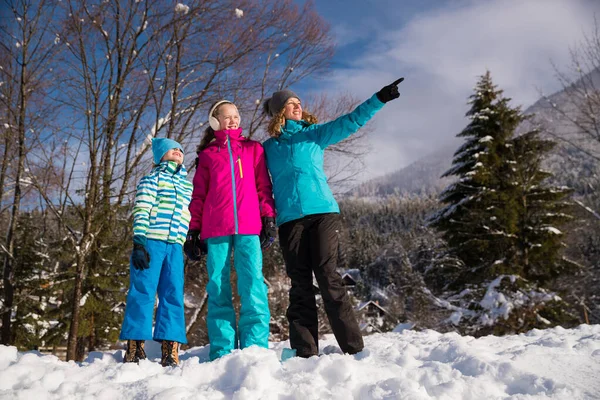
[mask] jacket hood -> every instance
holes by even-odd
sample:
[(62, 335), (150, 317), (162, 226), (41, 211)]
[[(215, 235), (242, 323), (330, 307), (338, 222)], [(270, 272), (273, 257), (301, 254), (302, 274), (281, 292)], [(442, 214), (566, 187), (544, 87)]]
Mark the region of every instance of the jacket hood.
[(228, 140), (232, 142), (241, 142), (249, 139), (242, 135), (242, 128), (236, 128), (238, 129), (223, 130), (215, 131), (215, 139), (209, 143), (209, 147), (211, 146), (226, 147)]
[(303, 120), (297, 121), (288, 119), (285, 123), (281, 130), (280, 138), (288, 138), (292, 135), (298, 132), (308, 126), (310, 126), (310, 124)]

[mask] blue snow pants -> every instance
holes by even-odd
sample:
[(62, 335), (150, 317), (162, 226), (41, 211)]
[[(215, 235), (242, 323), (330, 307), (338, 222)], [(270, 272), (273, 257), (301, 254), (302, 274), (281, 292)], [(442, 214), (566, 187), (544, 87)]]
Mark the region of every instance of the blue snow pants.
[[(150, 256), (149, 268), (144, 270), (135, 269), (130, 263), (130, 283), (124, 319), (120, 335), (120, 340), (148, 340), (153, 339), (157, 341), (166, 340), (181, 343), (187, 343), (184, 310), (184, 264), (182, 248), (181, 244), (148, 239), (146, 245), (146, 249)], [(159, 301), (156, 313), (156, 321), (154, 329), (154, 335), (152, 335), (152, 326), (155, 300), (157, 292)]]
[[(227, 354), (236, 348), (245, 348), (253, 345), (268, 348), (270, 312), (268, 307), (267, 290), (262, 271), (262, 254), (258, 235), (232, 235), (206, 239), (208, 248), (207, 263), (208, 277), (207, 290), (208, 298), (207, 325), (210, 344), (210, 359), (213, 360)], [(234, 258), (234, 266), (237, 273), (237, 287), (241, 305), (238, 329), (236, 329), (236, 317), (232, 301), (232, 293), (230, 271), (232, 250)]]

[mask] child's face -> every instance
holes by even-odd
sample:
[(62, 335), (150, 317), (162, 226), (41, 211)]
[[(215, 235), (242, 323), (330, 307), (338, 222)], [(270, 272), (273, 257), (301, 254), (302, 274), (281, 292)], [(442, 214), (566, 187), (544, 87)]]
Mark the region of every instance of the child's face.
[(284, 109), (284, 117), (289, 120), (300, 121), (302, 118), (302, 107), (301, 102), (299, 99), (292, 97), (285, 102)]
[(220, 124), (220, 130), (231, 129), (236, 129), (239, 127), (240, 119), (239, 113), (236, 107), (232, 104), (224, 104), (218, 108), (217, 118)]
[(168, 150), (162, 158), (161, 161), (171, 161), (175, 162), (179, 165), (183, 164), (184, 157), (183, 153), (180, 149), (176, 148), (170, 150)]

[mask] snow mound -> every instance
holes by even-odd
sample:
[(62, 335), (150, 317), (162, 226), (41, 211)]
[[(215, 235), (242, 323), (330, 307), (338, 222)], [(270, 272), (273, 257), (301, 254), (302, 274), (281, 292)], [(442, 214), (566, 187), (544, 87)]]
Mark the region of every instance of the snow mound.
[[(500, 337), (492, 336), (477, 338), (450, 333), (404, 330), (365, 337), (366, 349), (355, 355), (345, 355), (332, 351), (309, 359), (293, 358), (281, 363), (280, 356), (288, 342), (271, 343), (271, 349), (251, 348), (240, 350), (213, 362), (209, 361), (208, 346), (192, 348), (182, 353), (180, 367), (163, 368), (154, 360), (143, 360), (139, 365), (121, 363), (123, 352), (92, 352), (83, 363), (63, 362), (54, 357), (33, 352), (19, 353), (14, 347), (0, 346), (0, 399), (163, 399), (354, 399), (600, 399), (600, 325), (582, 325), (575, 329), (567, 330), (560, 327), (546, 330), (534, 330), (525, 334)], [(327, 336), (320, 344), (322, 349), (335, 349), (337, 345), (334, 338)], [(148, 343), (150, 358), (158, 357), (159, 347)]]

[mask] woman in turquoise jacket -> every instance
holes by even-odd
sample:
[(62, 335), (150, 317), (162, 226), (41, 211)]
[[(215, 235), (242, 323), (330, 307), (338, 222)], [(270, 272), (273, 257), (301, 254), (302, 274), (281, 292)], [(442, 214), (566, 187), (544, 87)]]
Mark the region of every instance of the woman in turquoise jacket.
[(271, 118), (267, 131), (271, 137), (263, 144), (268, 168), (272, 178), (280, 243), (288, 275), (292, 284), (289, 296), (290, 303), (287, 311), (290, 333), (290, 343), (297, 356), (308, 358), (318, 354), (318, 325), (316, 301), (312, 286), (313, 272), (319, 286), (330, 325), (343, 353), (355, 354), (363, 349), (364, 343), (348, 296), (337, 269), (339, 234), (341, 224), (338, 205), (329, 187), (323, 167), (325, 149), (330, 145), (340, 142), (364, 126), (385, 103), (399, 97), (398, 86), (403, 77), (382, 89), (350, 113), (325, 124), (317, 124), (316, 118), (302, 109), (300, 98), (289, 89), (276, 92), (264, 102), (264, 110)]

